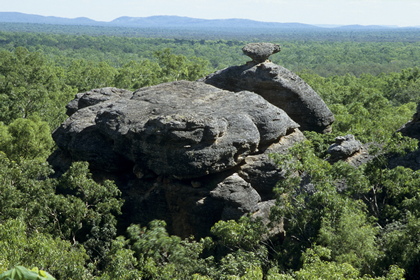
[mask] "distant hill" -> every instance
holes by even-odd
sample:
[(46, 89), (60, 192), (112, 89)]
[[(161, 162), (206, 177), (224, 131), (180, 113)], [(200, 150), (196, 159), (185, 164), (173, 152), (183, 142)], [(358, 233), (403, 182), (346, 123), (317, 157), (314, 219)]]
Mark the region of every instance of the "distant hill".
[(242, 29), (278, 29), (288, 30), (292, 29), (305, 30), (318, 30), (335, 28), (340, 29), (386, 29), (392, 27), (384, 26), (372, 26), (352, 25), (348, 26), (326, 25), (313, 25), (298, 23), (290, 23), (264, 22), (245, 19), (216, 19), (212, 20), (175, 16), (161, 16), (139, 17), (119, 17), (109, 22), (97, 21), (83, 17), (70, 19), (68, 18), (35, 15), (15, 12), (0, 12), (0, 22), (7, 23), (26, 23), (43, 24), (66, 25), (104, 26), (151, 28), (188, 28), (195, 29), (199, 28)]
[(121, 17), (109, 22), (110, 25), (148, 27), (164, 27), (173, 28), (180, 27), (187, 28), (185, 27), (194, 28), (261, 28), (268, 29), (266, 28), (296, 29), (308, 29), (319, 28), (319, 27), (312, 25), (297, 23), (288, 23), (266, 22), (257, 21), (245, 19), (217, 19), (211, 20), (174, 16), (152, 16), (150, 17)]
[(49, 16), (44, 16), (14, 12), (0, 12), (0, 22), (15, 23), (26, 23), (47, 24), (70, 25), (99, 25), (104, 22), (99, 22), (85, 17), (81, 17), (72, 19), (59, 17)]

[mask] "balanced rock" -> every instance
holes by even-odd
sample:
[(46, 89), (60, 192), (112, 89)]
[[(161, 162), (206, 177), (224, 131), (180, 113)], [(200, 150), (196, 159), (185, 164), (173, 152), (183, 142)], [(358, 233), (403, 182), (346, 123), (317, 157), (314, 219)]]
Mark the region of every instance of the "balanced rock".
[(272, 43), (252, 43), (245, 45), (242, 49), (243, 53), (251, 58), (253, 63), (260, 63), (264, 62), (273, 54), (280, 52), (280, 46)]
[(248, 64), (240, 66), (233, 66), (216, 72), (206, 77), (198, 80), (222, 89), (237, 92), (246, 90), (256, 93), (260, 95), (269, 102), (279, 108), (283, 109), (293, 120), (299, 124), (301, 130), (307, 130), (319, 132), (330, 132), (334, 117), (332, 113), (318, 94), (304, 81), (296, 74), (285, 68), (268, 61), (257, 64)]

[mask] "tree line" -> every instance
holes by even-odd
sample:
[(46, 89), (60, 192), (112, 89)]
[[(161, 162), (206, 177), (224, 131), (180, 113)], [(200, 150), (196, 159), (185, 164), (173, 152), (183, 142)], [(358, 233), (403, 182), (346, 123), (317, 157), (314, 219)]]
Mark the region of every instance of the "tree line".
[(0, 22), (0, 31), (32, 33), (83, 35), (94, 36), (111, 36), (145, 38), (162, 38), (196, 40), (234, 40), (257, 41), (283, 40), (314, 41), (381, 42), (418, 42), (420, 29), (415, 27), (399, 28), (350, 26), (338, 28), (326, 28), (310, 27), (302, 28), (289, 26), (281, 28), (265, 27), (262, 28), (258, 27), (228, 28), (200, 27), (180, 27), (176, 28), (112, 26), (66, 25), (23, 23), (14, 23)]
[[(208, 66), (210, 71), (244, 63), (250, 59), (242, 54), (241, 48), (248, 42), (254, 40), (216, 39), (218, 40), (194, 39), (143, 38), (136, 37), (99, 35), (97, 36), (41, 33), (6, 32), (0, 32), (0, 48), (11, 51), (20, 46), (26, 48), (32, 52), (41, 52), (61, 66), (65, 66), (75, 59), (85, 59), (96, 63), (103, 62), (113, 67), (120, 67), (130, 62), (144, 59), (155, 60), (154, 53), (168, 47), (174, 54), (189, 57), (199, 57), (209, 62)], [(273, 37), (267, 41), (281, 45), (282, 51), (271, 58), (274, 62), (294, 71), (310, 70), (322, 76), (343, 75), (349, 73), (358, 76), (364, 73), (368, 73), (376, 75), (383, 73), (396, 72), (406, 68), (415, 67), (420, 64), (420, 40), (404, 41), (402, 35), (396, 32), (389, 35), (392, 40), (386, 41), (360, 41), (344, 40), (335, 37), (331, 40), (299, 40)]]

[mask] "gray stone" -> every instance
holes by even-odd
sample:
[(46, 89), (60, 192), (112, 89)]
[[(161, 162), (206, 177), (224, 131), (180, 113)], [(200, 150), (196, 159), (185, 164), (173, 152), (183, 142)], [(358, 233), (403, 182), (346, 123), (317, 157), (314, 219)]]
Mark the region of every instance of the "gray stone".
[(341, 159), (347, 158), (354, 154), (362, 149), (362, 143), (359, 141), (355, 139), (354, 135), (348, 134), (350, 135), (336, 137), (335, 142), (334, 144), (329, 147), (327, 152), (331, 155), (332, 158)]
[[(212, 225), (220, 219), (236, 219), (245, 214), (253, 214), (268, 221), (270, 203), (261, 200), (272, 200), (274, 196), (272, 189), (283, 174), (269, 157), (271, 152), (283, 152), (304, 138), (296, 123), (281, 109), (271, 104), (257, 94), (247, 91), (230, 92), (201, 82), (178, 81), (140, 89), (134, 92), (113, 88), (95, 89), (78, 95), (68, 106), (69, 118), (52, 135), (58, 147), (49, 160), (58, 172), (64, 173), (73, 161), (88, 161), (95, 179), (114, 179), (122, 191), (126, 209), (123, 219), (129, 223), (147, 224), (150, 220), (161, 219), (167, 222), (169, 231), (182, 237), (207, 235)], [(275, 233), (279, 232), (281, 225), (275, 225)]]
[(251, 185), (239, 176), (239, 175), (235, 173), (228, 177), (218, 184), (216, 188), (210, 192), (210, 196), (217, 199), (224, 201), (224, 207), (223, 212), (221, 218), (225, 220), (237, 219), (246, 213), (252, 213), (258, 211), (258, 204), (261, 200), (261, 198), (257, 191), (251, 187)]
[(284, 229), (284, 219), (280, 217), (278, 221), (274, 221), (271, 217), (271, 213), (272, 207), (276, 206), (276, 200), (272, 199), (274, 200), (269, 200), (258, 203), (258, 211), (252, 214), (252, 218), (260, 220), (267, 230), (266, 236), (263, 236), (263, 239), (270, 239), (272, 240), (276, 238), (280, 239), (284, 239), (286, 233)]
[[(194, 178), (229, 169), (242, 163), (245, 157), (275, 142), (299, 126), (288, 117), (285, 112), (269, 103), (257, 94), (245, 91), (233, 93), (203, 83), (195, 82), (179, 81), (141, 89), (131, 94), (122, 94), (117, 98), (106, 99), (95, 104), (78, 110), (53, 133), (53, 137), (59, 147), (76, 160), (88, 160), (95, 169), (118, 170), (125, 165), (124, 160), (150, 170), (158, 175), (170, 176), (178, 178)], [(84, 94), (77, 99), (84, 100)]]
[(70, 116), (78, 110), (87, 107), (106, 101), (119, 98), (122, 96), (128, 97), (128, 98), (132, 95), (132, 91), (125, 90), (112, 87), (107, 87), (105, 88), (93, 89), (87, 92), (78, 93), (74, 99), (68, 103), (66, 107), (67, 111), (67, 115)]
[(307, 130), (319, 132), (330, 132), (334, 117), (332, 113), (317, 93), (305, 82), (297, 75), (285, 68), (270, 62), (263, 63), (229, 67), (219, 71), (199, 80), (200, 81), (212, 85), (221, 89), (237, 92), (244, 90), (254, 92), (258, 94), (275, 106), (282, 109), (295, 121), (300, 125), (300, 130)]
[(280, 46), (276, 44), (270, 43), (249, 43), (242, 48), (243, 53), (251, 58), (254, 63), (259, 63), (264, 62), (273, 54), (280, 52)]
[(295, 74), (282, 67), (266, 61), (270, 55), (279, 51), (278, 45), (266, 43), (245, 45), (243, 51), (254, 60), (246, 65), (224, 69), (196, 82), (177, 81), (139, 89), (135, 92), (114, 88), (101, 88), (78, 94), (67, 106), (68, 119), (52, 135), (58, 147), (49, 160), (58, 172), (64, 173), (73, 161), (88, 161), (93, 175), (98, 180), (113, 179), (122, 191), (125, 202), (123, 222), (145, 224), (154, 219), (161, 219), (167, 222), (169, 232), (184, 237), (193, 236), (206, 236), (211, 227), (221, 219), (237, 219), (246, 214), (261, 219), (266, 226), (272, 227), (270, 233), (278, 235), (284, 233), (282, 221), (270, 224), (268, 217), (275, 198), (274, 189), (278, 181), (284, 179), (284, 174), (270, 157), (270, 153), (282, 153), (305, 138), (299, 128), (327, 133), (334, 119), (332, 114), (314, 90)]
[(240, 167), (238, 174), (248, 182), (249, 182), (254, 189), (258, 192), (263, 200), (271, 200), (275, 195), (273, 191), (279, 181), (284, 179), (284, 173), (277, 165), (270, 155), (274, 153), (284, 153), (295, 144), (304, 140), (305, 138), (302, 132), (297, 130), (292, 133), (281, 138), (279, 142), (273, 144), (259, 154), (251, 155), (246, 157), (244, 163)]
[(369, 154), (368, 150), (369, 145), (364, 145), (359, 141), (355, 139), (354, 135), (348, 134), (350, 135), (336, 137), (335, 143), (330, 146), (327, 151), (331, 155), (328, 159), (329, 162), (332, 163), (339, 161), (344, 161), (355, 167), (359, 166), (371, 160), (374, 156)]

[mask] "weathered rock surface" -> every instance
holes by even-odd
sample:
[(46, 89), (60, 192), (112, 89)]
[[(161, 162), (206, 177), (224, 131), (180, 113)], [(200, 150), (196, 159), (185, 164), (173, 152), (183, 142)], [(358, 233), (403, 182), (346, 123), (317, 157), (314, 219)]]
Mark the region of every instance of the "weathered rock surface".
[(70, 116), (78, 110), (87, 107), (106, 101), (111, 100), (119, 99), (120, 97), (124, 97), (128, 98), (132, 95), (132, 91), (110, 87), (106, 87), (108, 88), (93, 89), (90, 91), (77, 94), (75, 98), (67, 104), (66, 108), (67, 110), (67, 115)]
[[(272, 105), (256, 94), (246, 91), (234, 93), (201, 83), (181, 81), (141, 89), (133, 93), (114, 90), (114, 95), (108, 95), (108, 91), (93, 91), (97, 94), (105, 95), (105, 99), (98, 96), (87, 107), (83, 106), (71, 115), (69, 119), (53, 133), (53, 137), (59, 147), (69, 153), (73, 159), (89, 161), (94, 169), (103, 169), (107, 171), (114, 171), (124, 167), (130, 162), (149, 170), (158, 175), (170, 176), (178, 178), (193, 178), (223, 171), (239, 165), (246, 156), (254, 153), (277, 141), (298, 127), (282, 110)], [(86, 99), (86, 95), (92, 100), (92, 91), (78, 97), (78, 101), (71, 101), (79, 104)]]
[(354, 166), (358, 166), (362, 164), (367, 162), (373, 158), (373, 156), (369, 155), (367, 146), (362, 144), (361, 142), (355, 139), (354, 135), (348, 134), (350, 135), (336, 137), (335, 143), (330, 146), (327, 151), (330, 155), (328, 161), (332, 163), (336, 162), (340, 160), (345, 161)]
[(333, 158), (341, 159), (349, 157), (362, 149), (362, 143), (359, 141), (355, 139), (354, 135), (348, 134), (350, 135), (336, 137), (335, 142), (334, 144), (329, 147), (328, 152), (331, 156)]
[(245, 45), (242, 49), (243, 53), (251, 58), (254, 63), (259, 63), (264, 62), (273, 54), (280, 52), (280, 46), (272, 43), (252, 43)]
[(277, 107), (283, 109), (293, 120), (299, 124), (301, 130), (307, 130), (319, 132), (329, 132), (334, 121), (334, 117), (332, 113), (317, 93), (305, 82), (296, 74), (283, 67), (267, 61), (268, 62), (258, 63), (252, 62), (245, 65), (229, 67), (225, 69), (218, 71), (200, 80), (198, 80), (225, 90), (237, 92), (245, 90), (255, 92)]
[(283, 174), (269, 157), (271, 152), (282, 152), (304, 138), (296, 123), (281, 109), (268, 102), (259, 95), (248, 91), (231, 92), (200, 82), (179, 81), (140, 89), (134, 92), (113, 88), (98, 89), (79, 94), (67, 106), (69, 117), (52, 135), (59, 149), (50, 157), (50, 163), (60, 172), (64, 172), (72, 161), (88, 161), (95, 179), (114, 179), (122, 191), (125, 200), (124, 221), (128, 223), (146, 223), (154, 219), (161, 219), (167, 222), (170, 232), (184, 237), (192, 234), (198, 236), (206, 235), (211, 226), (220, 219), (236, 219), (245, 214), (268, 215), (267, 207), (273, 199), (273, 189)]
[(224, 179), (222, 182), (221, 182), (210, 192), (210, 196), (214, 198), (222, 200), (224, 204), (223, 210), (221, 218), (225, 220), (236, 219), (240, 218), (243, 214), (256, 212), (258, 209), (258, 203), (261, 202), (261, 197), (255, 189), (251, 187), (251, 184), (247, 182), (236, 173), (235, 173)]

